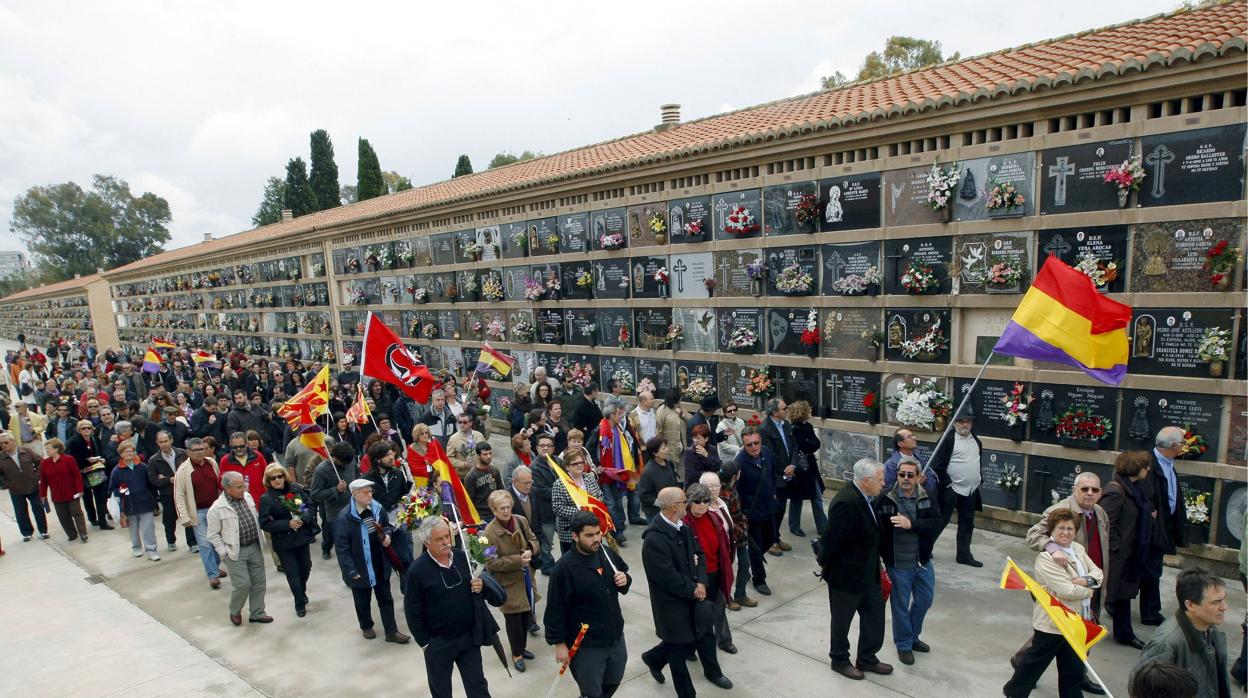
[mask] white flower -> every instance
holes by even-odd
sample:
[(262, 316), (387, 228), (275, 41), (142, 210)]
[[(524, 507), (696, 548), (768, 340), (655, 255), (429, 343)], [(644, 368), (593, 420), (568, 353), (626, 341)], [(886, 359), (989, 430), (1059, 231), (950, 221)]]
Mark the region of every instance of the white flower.
[(479, 536), (478, 538), (478, 542), (483, 545), (488, 545), (489, 541), (487, 537), (483, 536)]

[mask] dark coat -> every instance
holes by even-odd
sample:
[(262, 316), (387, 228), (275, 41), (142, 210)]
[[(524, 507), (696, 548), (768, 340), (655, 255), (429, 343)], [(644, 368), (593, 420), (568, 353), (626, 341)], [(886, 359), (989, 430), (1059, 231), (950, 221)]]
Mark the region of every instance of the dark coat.
[[(633, 583), (626, 562), (603, 545), (597, 555), (584, 555), (575, 549), (559, 557), (548, 585), (544, 616), (545, 639), (548, 644), (573, 644), (582, 623), (590, 625), (582, 644), (591, 647), (609, 647), (624, 636), (624, 621), (619, 602), (619, 596), (627, 593)], [(615, 569), (626, 574), (628, 581), (624, 587), (617, 587), (613, 582), (610, 564), (614, 564)]]
[(806, 500), (820, 498), (824, 487), (818, 463), (818, 453), (821, 447), (821, 442), (812, 425), (807, 421), (799, 421), (791, 425), (795, 446), (794, 450), (806, 454), (807, 467), (803, 470), (799, 468), (786, 489), (786, 496), (792, 500)]
[(865, 498), (855, 484), (849, 483), (840, 490), (829, 506), (827, 524), (820, 536), (818, 558), (822, 578), (833, 590), (849, 593), (864, 593), (879, 582), (881, 531)]
[[(943, 521), (937, 498), (930, 496), (924, 487), (917, 487), (917, 519), (911, 522), (911, 530), (919, 536), (919, 562), (924, 565), (931, 559), (932, 549), (936, 538), (943, 528)], [(880, 557), (887, 566), (895, 565), (894, 546), (897, 529), (891, 521), (891, 517), (900, 513), (900, 491), (895, 486), (892, 490), (876, 498), (873, 504), (881, 530), (880, 547)]]
[(162, 497), (173, 495), (174, 479), (177, 466), (187, 459), (187, 453), (182, 449), (174, 447), (174, 464), (171, 466), (158, 450), (149, 455), (146, 460), (149, 482), (153, 491)]
[[(213, 437), (219, 445), (228, 442), (226, 424), (226, 415), (219, 413), (210, 413), (201, 407), (192, 414), (190, 421), (190, 435), (198, 438)], [(214, 418), (211, 424), (209, 423), (210, 418)]]
[[(150, 487), (146, 464), (136, 463), (128, 466), (114, 468), (110, 476), (109, 485), (109, 494), (118, 498), (120, 502), (119, 507), (125, 515), (135, 515), (154, 511), (158, 505), (155, 490)], [(122, 490), (123, 486), (128, 491), (123, 495)]]
[(1187, 545), (1186, 536), (1186, 509), (1181, 483), (1177, 491), (1175, 511), (1170, 513), (1166, 477), (1162, 471), (1154, 451), (1150, 451), (1151, 466), (1149, 474), (1143, 482), (1145, 491), (1157, 513), (1154, 525), (1152, 545), (1167, 554), (1175, 554), (1177, 548)]
[[(939, 449), (934, 452), (927, 465), (937, 474), (939, 482), (939, 491), (942, 492), (952, 484), (948, 472), (948, 467), (954, 444), (954, 435), (951, 431), (951, 435), (942, 442)], [(972, 437), (980, 449), (980, 461), (981, 473), (986, 452), (979, 437), (972, 432)], [(976, 511), (982, 511), (982, 500), (980, 491), (978, 487), (973, 494)]]
[[(335, 520), (332, 529), (335, 549), (343, 581), (349, 587), (367, 589), (371, 586), (364, 555), (364, 541), (361, 532), (361, 518), (355, 511), (355, 504), (349, 504), (342, 507)], [(390, 566), (385, 564), (385, 554), (379, 541), (385, 535), (392, 535), (394, 530), (387, 517), (385, 510), (378, 503), (374, 502), (373, 513), (379, 529), (378, 533), (369, 535), (370, 553), (377, 585), (388, 584)]]
[(1128, 490), (1132, 485), (1117, 474), (1104, 488), (1102, 497), (1099, 503), (1106, 515), (1108, 530), (1108, 563), (1102, 597), (1105, 603), (1135, 598), (1139, 590), (1140, 582), (1138, 571), (1145, 561), (1135, 559), (1137, 536), (1141, 533), (1139, 508)]
[(641, 509), (648, 520), (658, 515), (659, 510), (655, 503), (658, 492), (665, 487), (675, 487), (680, 486), (674, 466), (670, 462), (660, 465), (654, 460), (650, 460), (646, 465), (638, 482), (637, 493), (640, 499)]
[(698, 482), (702, 472), (719, 472), (721, 465), (717, 449), (709, 441), (706, 447), (707, 456), (703, 456), (697, 453), (693, 445), (685, 450), (683, 463), (685, 476), (684, 484), (686, 488), (690, 484)]
[(766, 521), (774, 515), (776, 502), (775, 495), (775, 483), (773, 462), (771, 453), (767, 446), (763, 445), (758, 463), (747, 454), (745, 447), (740, 450), (735, 460), (740, 469), (740, 474), (736, 489), (741, 501), (742, 509), (749, 520)]
[(601, 409), (592, 400), (585, 396), (583, 392), (579, 392), (570, 400), (570, 404), (566, 409), (568, 422), (585, 433), (587, 437), (596, 430), (603, 418)]
[[(285, 489), (279, 490), (269, 487), (262, 496), (259, 505), (258, 517), (261, 528), (272, 535), (272, 546), (275, 551), (286, 551), (309, 545), (314, 541), (319, 530), (316, 524), (316, 507), (307, 492), (299, 484), (289, 483)], [(294, 517), (283, 503), (287, 494), (292, 494), (303, 502), (304, 510), (298, 517), (303, 521), (303, 526), (297, 530), (291, 530), (290, 524)]]
[(796, 455), (796, 441), (793, 435), (791, 422), (785, 421), (783, 425), (784, 438), (782, 440), (780, 431), (770, 417), (764, 417), (762, 426), (760, 430), (763, 438), (763, 445), (771, 451), (773, 459), (777, 489), (787, 489), (788, 483), (783, 478), (783, 473), (787, 466), (795, 463)]
[(695, 629), (694, 592), (698, 583), (706, 585), (708, 581), (703, 555), (689, 527), (683, 525), (678, 531), (659, 514), (650, 519), (643, 535), (642, 560), (647, 579), (655, 631), (660, 640), (676, 643), (692, 643), (698, 638)]

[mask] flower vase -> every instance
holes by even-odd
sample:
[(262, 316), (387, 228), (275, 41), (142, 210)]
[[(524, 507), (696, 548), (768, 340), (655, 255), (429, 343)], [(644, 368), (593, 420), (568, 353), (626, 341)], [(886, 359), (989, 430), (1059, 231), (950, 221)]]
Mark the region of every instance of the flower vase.
[(867, 417), (867, 423), (872, 426), (878, 425), (879, 421), (879, 413), (878, 409), (870, 409), (869, 407)]
[(654, 233), (656, 244), (661, 245), (667, 245), (667, 236), (666, 231), (662, 233)]
[(1100, 446), (1100, 441), (1095, 439), (1079, 439), (1068, 437), (1059, 437), (1059, 444), (1065, 447), (1087, 450), (1099, 450)]
[(1015, 442), (1020, 442), (1024, 441), (1026, 427), (1025, 423), (1021, 422), (1009, 427), (1009, 438)]
[(942, 415), (934, 416), (932, 431), (937, 432), (941, 432), (945, 431), (946, 425), (946, 417)]
[(880, 286), (877, 284), (868, 284), (865, 295), (870, 296), (878, 296), (880, 292)]
[(1127, 205), (1129, 199), (1130, 191), (1129, 189), (1119, 189), (1117, 193), (1118, 199), (1118, 208), (1125, 208)]
[(878, 360), (879, 354), (879, 347), (872, 345), (867, 348), (864, 353), (864, 358), (869, 361), (874, 362)]
[(953, 221), (953, 207), (951, 203), (940, 210), (941, 223), (949, 223)]
[(1225, 366), (1225, 362), (1221, 360), (1217, 360), (1209, 362), (1209, 375), (1214, 378), (1219, 378), (1223, 376)]
[(751, 292), (754, 297), (762, 297), (764, 290), (764, 288), (762, 279), (752, 279), (751, 284)]

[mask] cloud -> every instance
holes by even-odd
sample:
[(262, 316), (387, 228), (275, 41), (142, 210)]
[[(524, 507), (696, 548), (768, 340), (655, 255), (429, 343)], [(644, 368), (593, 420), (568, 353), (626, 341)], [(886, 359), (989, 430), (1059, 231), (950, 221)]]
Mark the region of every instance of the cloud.
[(315, 119), (305, 115), (298, 115), (280, 107), (248, 108), (244, 107), (215, 112), (203, 119), (190, 136), (188, 151), (191, 156), (201, 161), (241, 164), (263, 163), (269, 166), (284, 165), (291, 155), (307, 148), (307, 140), (310, 133), (317, 128)]

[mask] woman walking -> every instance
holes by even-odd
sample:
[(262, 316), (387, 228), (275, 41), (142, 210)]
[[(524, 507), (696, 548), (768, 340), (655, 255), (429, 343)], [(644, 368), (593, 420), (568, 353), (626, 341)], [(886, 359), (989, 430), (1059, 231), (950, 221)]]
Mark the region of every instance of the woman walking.
[(74, 458), (78, 466), (84, 482), (84, 494), (83, 499), (87, 517), (91, 524), (103, 530), (110, 530), (114, 528), (108, 521), (108, 479), (100, 442), (92, 422), (86, 418), (77, 422), (76, 431), (67, 444), (67, 453)]
[[(555, 513), (555, 526), (560, 545), (561, 554), (571, 551), (573, 547), (570, 525), (572, 518), (579, 510), (561, 477), (554, 482), (552, 489), (552, 507)], [(584, 454), (571, 453), (563, 464), (564, 469), (574, 485), (601, 501), (606, 501), (594, 475), (589, 469)]]
[(135, 557), (141, 557), (145, 552), (151, 561), (157, 561), (161, 559), (157, 551), (154, 514), (157, 506), (156, 492), (151, 488), (146, 465), (139, 460), (134, 444), (127, 440), (117, 445), (119, 460), (109, 479), (108, 492), (117, 497), (121, 528), (129, 528), (132, 552)]
[(1108, 520), (1109, 554), (1108, 574), (1102, 596), (1113, 617), (1113, 636), (1116, 642), (1142, 649), (1145, 644), (1134, 633), (1131, 617), (1131, 600), (1139, 593), (1140, 579), (1151, 544), (1152, 506), (1142, 482), (1148, 476), (1151, 463), (1150, 453), (1144, 451), (1122, 452), (1117, 458), (1114, 467), (1115, 477), (1105, 486), (1100, 504), (1104, 508)]
[(88, 531), (80, 500), (84, 492), (83, 480), (76, 461), (65, 453), (65, 445), (59, 438), (53, 438), (46, 441), (44, 445), (48, 455), (42, 461), (40, 467), (39, 489), (41, 498), (46, 502), (51, 501), (61, 526), (71, 542), (79, 538), (85, 543), (88, 539)]
[(525, 660), (535, 657), (526, 647), (528, 632), (533, 623), (535, 604), (540, 597), (537, 592), (532, 561), (541, 551), (537, 538), (526, 518), (513, 512), (514, 500), (507, 490), (495, 490), (487, 499), (494, 518), (485, 529), (485, 536), (496, 549), (496, 557), (487, 561), (486, 566), (506, 591), (506, 600), (501, 609), (505, 619), (505, 627), (514, 667), (520, 672), (526, 671)]
[(288, 479), (286, 469), (280, 464), (269, 465), (264, 474), (266, 488), (259, 505), (259, 520), (261, 528), (272, 536), (272, 546), (280, 561), (294, 600), (297, 617), (305, 617), (308, 600), (306, 589), (311, 570), (310, 546), (314, 541), (319, 530), (316, 524), (316, 508), (305, 489)]
[(807, 535), (801, 527), (801, 514), (804, 501), (810, 501), (817, 536), (826, 526), (826, 516), (823, 494), (824, 485), (818, 463), (818, 453), (821, 447), (821, 441), (810, 423), (811, 405), (802, 399), (789, 405), (788, 413), (798, 454), (796, 472), (786, 491), (789, 500), (788, 523), (790, 532), (800, 537)]

